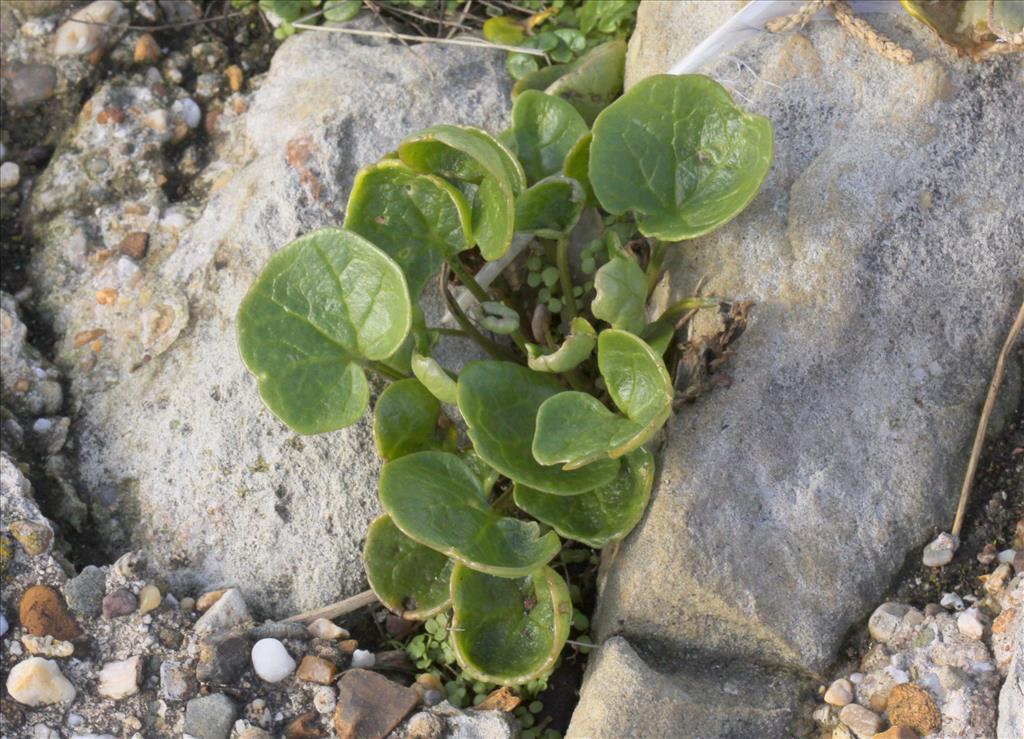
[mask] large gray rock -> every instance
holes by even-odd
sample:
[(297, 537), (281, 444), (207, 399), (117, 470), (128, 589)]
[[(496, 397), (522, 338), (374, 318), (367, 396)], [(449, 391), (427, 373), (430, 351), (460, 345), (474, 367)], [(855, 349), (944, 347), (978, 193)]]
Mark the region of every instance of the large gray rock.
[(1015, 737), (1024, 736), (1024, 634), (1018, 634), (1016, 640), (1016, 648), (1005, 681), (999, 694), (997, 737)]
[[(36, 227), (45, 247), (35, 265), (36, 285), (52, 288), (44, 300), (59, 330), (58, 359), (70, 371), (78, 418), (74, 431), (80, 453), (82, 481), (105, 533), (116, 545), (147, 550), (151, 564), (183, 589), (229, 584), (239, 586), (248, 602), (276, 616), (322, 605), (365, 588), (360, 547), (367, 523), (379, 512), (376, 494), (379, 467), (368, 422), (321, 437), (298, 437), (261, 406), (254, 381), (243, 368), (235, 343), (235, 314), (241, 298), (270, 255), (301, 233), (340, 222), (356, 168), (373, 162), (415, 129), (442, 122), (471, 123), (493, 130), (503, 129), (508, 110), (508, 87), (500, 53), (425, 45), (412, 49), (311, 32), (293, 37), (277, 51), (269, 73), (251, 100), (234, 99), (213, 129), (248, 106), (235, 125), (242, 132), (201, 178), (214, 195), (191, 227), (192, 209), (164, 202), (148, 180), (140, 182), (142, 208), (109, 199), (98, 222), (82, 212), (72, 224), (63, 214)], [(116, 253), (125, 230), (150, 233), (150, 252), (141, 260)], [(50, 191), (35, 194), (36, 212), (67, 196), (67, 182), (53, 179)], [(97, 290), (117, 288), (117, 303), (97, 305)], [(82, 342), (82, 331), (105, 329), (97, 347)], [(80, 156), (72, 146), (57, 158)], [(125, 228), (118, 218), (136, 219)]]
[[(757, 38), (701, 70), (729, 84), (748, 106), (774, 122), (776, 158), (763, 190), (744, 214), (716, 233), (672, 250), (669, 262), (676, 296), (691, 294), (699, 277), (707, 276), (704, 293), (757, 302), (728, 372), (734, 383), (683, 409), (670, 424), (661, 457), (659, 482), (647, 516), (606, 567), (594, 629), (601, 639), (620, 633), (657, 651), (695, 650), (819, 673), (831, 662), (846, 630), (878, 603), (908, 554), (952, 521), (963, 468), (996, 354), (1023, 294), (1024, 160), (1010, 152), (1024, 139), (1024, 66), (1010, 58), (979, 65), (951, 59), (925, 29), (906, 18), (872, 16), (872, 23), (915, 50), (920, 61), (904, 67), (879, 58), (831, 22), (811, 24), (803, 33)], [(627, 79), (668, 69), (744, 3), (671, 2), (642, 4)]]

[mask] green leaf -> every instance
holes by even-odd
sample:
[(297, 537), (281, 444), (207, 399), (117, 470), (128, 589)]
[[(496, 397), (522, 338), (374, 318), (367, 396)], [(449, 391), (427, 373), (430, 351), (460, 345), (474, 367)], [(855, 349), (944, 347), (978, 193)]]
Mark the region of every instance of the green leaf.
[(543, 92), (554, 82), (573, 68), (573, 64), (553, 64), (536, 70), (524, 76), (513, 85), (512, 92), (513, 101), (523, 92), (527, 90), (537, 90)]
[(460, 374), (458, 384), (458, 406), (468, 426), (468, 434), (479, 456), (500, 473), (513, 480), (552, 494), (575, 495), (592, 489), (613, 479), (620, 463), (607, 459), (571, 472), (538, 463), (534, 458), (531, 449), (539, 407), (549, 398), (558, 394), (562, 387), (556, 379), (512, 363), (496, 361), (477, 361), (469, 364)]
[(590, 356), (596, 344), (597, 335), (592, 325), (580, 316), (572, 320), (570, 335), (566, 337), (561, 346), (553, 353), (543, 354), (540, 346), (533, 344), (526, 344), (529, 353), (528, 362), (529, 368), (537, 372), (556, 373), (568, 372), (578, 366)]
[(411, 369), (416, 378), (440, 401), (453, 405), (457, 404), (457, 385), (444, 368), (432, 357), (414, 353), (411, 362)]
[(402, 344), (396, 352), (382, 361), (382, 364), (407, 377), (411, 372), (411, 361), (413, 352), (429, 353), (436, 341), (436, 336), (427, 330), (424, 313), (418, 304), (412, 303), (412, 318), (409, 332)]
[(479, 246), (482, 256), (489, 261), (499, 259), (508, 251), (514, 231), (515, 215), (514, 202), (508, 185), (496, 177), (486, 177), (481, 183), (475, 195), (473, 207), (474, 239)]
[(386, 462), (415, 452), (429, 450), (450, 450), (455, 447), (455, 426), (450, 427), (450, 433), (442, 433), (438, 426), (441, 416), (440, 402), (416, 379), (410, 378), (394, 382), (387, 387), (378, 399), (374, 411), (373, 434), (378, 453)]
[(486, 492), (478, 476), (455, 454), (426, 451), (407, 455), (384, 465), (380, 479), (380, 501), (394, 522), (407, 536), (472, 568), (501, 577), (520, 577), (535, 570), (555, 556), (560, 548), (559, 538), (552, 532), (542, 535), (537, 523), (505, 517), (489, 507)]
[(325, 20), (332, 22), (345, 22), (354, 18), (357, 16), (362, 6), (362, 0), (326, 0), (323, 7)]
[(495, 578), (456, 564), (451, 578), (451, 594), (453, 609), (452, 640), (458, 662), (467, 675), (476, 680), (503, 685), (520, 685), (552, 671), (568, 636), (572, 614), (572, 607), (567, 586), (560, 576), (548, 566), (520, 579)]
[(658, 75), (642, 80), (600, 114), (594, 124), (590, 160), (590, 178), (600, 205), (611, 214), (636, 213), (638, 229), (645, 235), (667, 241), (689, 240), (718, 228), (743, 210), (756, 195), (769, 169), (773, 150), (771, 123), (767, 118), (747, 113), (734, 104), (728, 92), (716, 82), (702, 75)]
[(655, 468), (653, 455), (641, 447), (625, 456), (618, 476), (609, 483), (577, 496), (552, 496), (516, 483), (514, 497), (517, 506), (530, 515), (551, 526), (562, 536), (599, 549), (627, 535), (641, 519), (648, 503), (653, 483)]
[(515, 231), (533, 233), (543, 238), (556, 239), (572, 231), (581, 216), (586, 200), (586, 194), (581, 184), (575, 180), (565, 176), (551, 176), (541, 180), (525, 191), (516, 201)]
[(595, 47), (575, 61), (568, 72), (552, 82), (546, 90), (547, 94), (558, 96), (575, 107), (589, 127), (600, 113), (622, 93), (626, 50), (626, 41), (616, 40)]
[(385, 253), (355, 233), (337, 228), (325, 228), (297, 239), (273, 255), (241, 303), (238, 315), (238, 343), (244, 364), (258, 379), (260, 396), (273, 413), (297, 433), (310, 434), (331, 431), (357, 422), (365, 410), (369, 399), (369, 387), (360, 362), (389, 358), (402, 344), (411, 325), (411, 303), (405, 278), (399, 266)]
[(991, 6), (991, 25), (989, 21), (989, 3), (984, 0), (971, 0), (956, 3), (928, 2), (920, 0), (901, 0), (902, 7), (913, 17), (928, 26), (959, 55), (966, 55), (976, 62), (995, 54), (1020, 52), (1022, 46), (1000, 40), (993, 29), (998, 29), (1002, 35), (1009, 36), (1024, 33), (1024, 4), (1017, 0), (994, 0)]
[(514, 149), (523, 165), (528, 181), (534, 182), (561, 171), (566, 155), (578, 139), (587, 132), (588, 128), (582, 117), (570, 104), (559, 98), (534, 90), (526, 90), (517, 97), (513, 106), (511, 128), (515, 143)]
[(520, 323), (520, 318), (517, 312), (512, 308), (499, 301), (487, 301), (479, 304), (479, 321), (482, 326), (493, 333), (504, 335), (509, 335), (518, 330)]
[(589, 131), (580, 138), (567, 153), (563, 166), (563, 172), (565, 176), (573, 179), (580, 183), (584, 189), (586, 196), (585, 204), (590, 207), (597, 203), (589, 178), (589, 163), (592, 135)]
[(646, 308), (647, 286), (645, 273), (632, 258), (615, 257), (597, 270), (594, 280), (596, 295), (591, 308), (595, 317), (611, 324), (613, 328), (639, 334), (646, 324)]
[(609, 458), (615, 459), (637, 448), (651, 438), (670, 416), (673, 393), (671, 380), (659, 355), (640, 338), (626, 331), (607, 329), (598, 336), (598, 366), (611, 398), (623, 415), (615, 415), (590, 394), (572, 391), (560, 393), (542, 403), (538, 412), (532, 450), (535, 459), (542, 464), (563, 464), (563, 470), (573, 470)]
[(520, 52), (510, 52), (507, 58), (506, 68), (510, 76), (515, 80), (520, 80), (537, 71), (539, 67), (536, 56)]
[(486, 40), (496, 44), (515, 46), (521, 44), (525, 38), (523, 24), (508, 16), (497, 16), (489, 19), (483, 24), (483, 34)]
[(458, 190), (439, 177), (422, 174), (396, 160), (386, 160), (362, 169), (356, 176), (347, 207), (345, 227), (369, 240), (394, 259), (404, 269), (412, 297), (418, 297), (426, 283), (434, 276), (444, 259), (472, 246), (470, 239), (472, 230), (470, 206)]
[[(386, 513), (374, 520), (368, 528), (364, 554), (364, 564), (371, 589), (385, 606), (409, 620), (423, 620), (447, 608), (450, 602), (450, 581), (454, 562), (446, 556), (414, 541), (401, 532)], [(422, 657), (425, 653), (425, 644), (421, 644), (414, 657)]]

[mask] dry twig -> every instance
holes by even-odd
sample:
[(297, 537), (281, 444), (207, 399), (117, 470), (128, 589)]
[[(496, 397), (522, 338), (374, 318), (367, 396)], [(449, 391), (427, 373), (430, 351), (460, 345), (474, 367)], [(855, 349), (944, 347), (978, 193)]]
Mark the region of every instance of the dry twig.
[(348, 614), (360, 609), (377, 603), (378, 599), (371, 589), (354, 596), (324, 607), (295, 615), (286, 619), (285, 622), (292, 622), (309, 623), (320, 618), (332, 620)]

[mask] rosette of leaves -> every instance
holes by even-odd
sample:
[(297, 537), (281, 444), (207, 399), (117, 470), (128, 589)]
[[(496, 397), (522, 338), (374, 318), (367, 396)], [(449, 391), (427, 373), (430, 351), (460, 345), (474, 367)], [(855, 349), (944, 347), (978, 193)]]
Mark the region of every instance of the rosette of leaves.
[[(472, 127), (439, 125), (409, 135), (387, 158), (361, 169), (354, 182), (342, 228), (326, 228), (301, 237), (272, 256), (238, 309), (239, 348), (266, 404), (286, 425), (301, 433), (324, 433), (352, 424), (364, 416), (371, 393), (368, 371), (392, 382), (376, 398), (372, 426), (376, 450), (384, 461), (378, 490), (383, 514), (370, 525), (363, 553), (369, 584), (384, 605), (407, 618), (453, 628), (445, 638), (433, 634), (469, 678), (482, 684), (535, 685), (557, 664), (573, 618), (569, 583), (553, 568), (566, 538), (598, 549), (626, 536), (640, 522), (651, 494), (656, 462), (646, 446), (671, 415), (674, 388), (664, 357), (683, 311), (719, 304), (708, 298), (685, 298), (658, 316), (649, 315), (650, 291), (658, 271), (656, 238), (692, 238), (726, 223), (755, 195), (771, 158), (770, 125), (738, 108), (716, 82), (692, 77), (652, 77), (597, 114), (594, 124), (570, 100), (532, 87), (516, 96), (509, 129), (496, 136)], [(416, 303), (436, 285), (461, 327), (458, 331), (494, 356), (450, 373), (433, 353), (438, 329), (428, 325)], [(484, 261), (517, 269), (509, 253), (512, 242), (526, 243), (532, 279), (506, 279), (498, 291), (477, 282), (473, 267)], [(586, 208), (596, 208), (607, 228), (579, 255), (569, 249)], [(450, 293), (449, 273), (467, 287), (482, 307), (464, 311)], [(578, 284), (580, 272), (593, 275), (593, 298)], [(453, 414), (460, 415), (466, 432), (460, 440)]]

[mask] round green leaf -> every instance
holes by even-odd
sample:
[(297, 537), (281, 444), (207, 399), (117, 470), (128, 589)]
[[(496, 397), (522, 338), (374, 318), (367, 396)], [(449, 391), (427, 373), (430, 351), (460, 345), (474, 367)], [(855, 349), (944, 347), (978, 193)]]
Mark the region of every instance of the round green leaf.
[(414, 353), (411, 362), (411, 368), (414, 375), (436, 398), (442, 402), (454, 405), (457, 404), (457, 384), (437, 361), (431, 357)]
[(522, 167), (511, 152), (500, 141), (481, 129), (468, 126), (460, 126), (443, 124), (424, 129), (404, 140), (399, 146), (399, 155), (404, 162), (417, 171), (436, 174), (452, 179), (462, 180), (478, 184), (488, 175), (503, 179), (515, 194), (525, 188), (526, 182)]
[(588, 131), (588, 126), (573, 106), (561, 99), (535, 90), (526, 90), (517, 97), (513, 106), (511, 128), (515, 143), (514, 149), (525, 170), (528, 181), (535, 182), (548, 176), (561, 172), (566, 155), (580, 137)]
[(531, 89), (543, 92), (553, 83), (563, 75), (568, 73), (573, 68), (573, 64), (554, 64), (536, 70), (518, 80), (512, 87), (512, 99), (514, 100), (523, 92)]
[(370, 587), (381, 602), (391, 610), (410, 620), (423, 620), (447, 608), (450, 602), (450, 580), (454, 562), (443, 554), (417, 543), (401, 532), (386, 513), (374, 520), (368, 528), (364, 554), (364, 564)]
[(655, 467), (653, 455), (641, 447), (625, 456), (618, 476), (609, 483), (577, 496), (553, 496), (516, 483), (514, 497), (517, 506), (530, 515), (551, 526), (563, 537), (581, 542), (595, 548), (600, 548), (627, 535), (641, 519), (648, 503), (653, 483)]
[(474, 197), (473, 208), (474, 240), (479, 246), (482, 256), (489, 261), (499, 259), (508, 251), (514, 231), (515, 217), (514, 201), (506, 183), (498, 178), (487, 176), (480, 184)]
[(590, 148), (592, 140), (592, 133), (588, 132), (578, 140), (569, 151), (563, 165), (563, 172), (565, 176), (574, 179), (582, 185), (586, 194), (586, 205), (591, 206), (595, 204), (596, 200), (589, 178), (589, 166)]
[(356, 175), (346, 212), (345, 227), (369, 240), (394, 259), (404, 270), (412, 297), (418, 297), (427, 281), (434, 276), (444, 259), (471, 247), (470, 235), (472, 231), (470, 206), (458, 190), (439, 177), (419, 173), (398, 161), (386, 160), (365, 168)]
[(638, 333), (643, 330), (646, 323), (647, 280), (643, 271), (632, 258), (620, 257), (611, 259), (596, 272), (594, 282), (596, 294), (591, 307), (594, 316), (611, 324), (613, 328)]
[(570, 232), (579, 220), (586, 200), (586, 194), (581, 184), (575, 180), (564, 176), (551, 176), (541, 180), (525, 191), (516, 201), (515, 230), (519, 232), (534, 233), (543, 238), (557, 238)]
[(560, 547), (559, 538), (552, 532), (542, 535), (538, 524), (502, 516), (489, 506), (485, 489), (479, 477), (455, 454), (426, 451), (407, 455), (384, 465), (380, 479), (380, 496), (382, 504), (394, 522), (407, 536), (472, 568), (501, 577), (520, 577), (540, 567), (556, 555)]
[(627, 45), (625, 41), (615, 40), (596, 46), (570, 65), (571, 69), (552, 83), (546, 90), (548, 94), (558, 96), (575, 107), (588, 126), (592, 124), (599, 113), (621, 94), (623, 87), (625, 58)]
[(415, 377), (394, 382), (387, 387), (378, 399), (374, 409), (373, 433), (378, 453), (386, 462), (418, 451), (448, 449), (454, 448), (455, 427), (451, 426), (448, 434), (441, 432), (438, 425), (441, 417), (441, 403)]
[(589, 394), (573, 391), (560, 393), (543, 402), (538, 412), (532, 448), (533, 456), (542, 464), (563, 464), (564, 470), (573, 470), (606, 457), (617, 458), (637, 448), (653, 436), (664, 424), (671, 412), (672, 390), (671, 380), (659, 355), (640, 338), (629, 332), (609, 329), (598, 336), (598, 365), (609, 393), (623, 415), (616, 415)]
[(770, 167), (773, 151), (771, 123), (767, 118), (747, 113), (734, 104), (728, 92), (714, 80), (700, 75), (656, 75), (641, 81), (603, 111), (594, 122), (590, 161), (590, 178), (597, 198), (604, 210), (617, 215), (633, 210), (641, 233), (667, 241), (691, 239), (714, 230), (738, 214), (755, 196)]
[(401, 347), (411, 324), (411, 303), (405, 278), (399, 266), (385, 253), (355, 233), (337, 228), (325, 228), (297, 239), (273, 255), (241, 303), (238, 315), (238, 344), (244, 364), (258, 379), (260, 396), (273, 413), (297, 433), (310, 434), (330, 431), (353, 424), (364, 414), (370, 391), (360, 361), (386, 359)]
[(514, 46), (519, 44), (526, 38), (522, 23), (508, 16), (497, 16), (489, 19), (483, 25), (483, 34), (486, 40), (497, 44)]
[(456, 660), (472, 679), (503, 685), (519, 685), (543, 676), (553, 668), (568, 636), (572, 615), (572, 607), (568, 588), (560, 576), (549, 567), (540, 568), (529, 576), (518, 579), (495, 578), (456, 564), (451, 578), (451, 596), (454, 612), (452, 631)]
[(526, 344), (529, 353), (528, 362), (529, 368), (537, 372), (558, 373), (566, 372), (578, 366), (590, 356), (596, 344), (597, 335), (592, 325), (580, 316), (572, 320), (571, 332), (556, 351), (544, 355), (540, 346), (533, 344)]
[(458, 384), (458, 406), (468, 426), (468, 434), (481, 458), (499, 472), (509, 478), (545, 492), (560, 495), (575, 495), (605, 484), (615, 477), (619, 466), (618, 461), (605, 459), (572, 472), (538, 463), (531, 450), (539, 409), (546, 400), (558, 394), (562, 388), (555, 378), (509, 362), (481, 361), (471, 363), (460, 373)]

